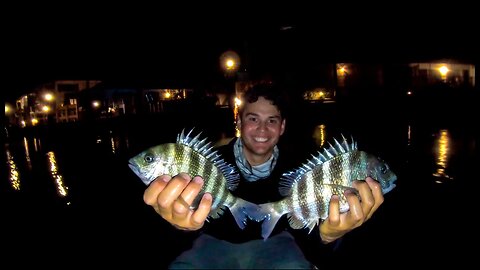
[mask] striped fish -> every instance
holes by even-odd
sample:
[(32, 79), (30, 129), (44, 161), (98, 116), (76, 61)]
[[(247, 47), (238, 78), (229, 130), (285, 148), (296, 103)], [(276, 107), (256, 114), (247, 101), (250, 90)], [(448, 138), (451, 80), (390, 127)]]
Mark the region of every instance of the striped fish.
[(280, 183), (280, 192), (285, 198), (279, 201), (259, 205), (260, 209), (255, 207), (246, 209), (252, 219), (259, 221), (263, 220), (262, 227), (262, 237), (266, 240), (271, 233), (279, 219), (286, 213), (290, 226), (295, 229), (309, 228), (309, 233), (322, 220), (326, 219), (328, 215), (328, 208), (331, 196), (335, 194), (339, 196), (340, 202), (340, 212), (347, 212), (349, 208), (344, 192), (350, 189), (358, 195), (358, 191), (352, 187), (353, 180), (362, 180), (369, 176), (378, 181), (381, 185), (383, 194), (388, 192), (394, 188), (397, 177), (387, 164), (379, 158), (366, 152), (358, 150), (356, 142), (352, 139), (350, 144), (343, 136), (342, 144), (335, 139), (335, 145), (318, 152), (316, 156), (312, 155), (311, 159), (295, 170), (283, 174)]
[(206, 138), (200, 141), (200, 136), (201, 132), (194, 137), (190, 136), (192, 130), (185, 136), (183, 130), (177, 137), (176, 143), (166, 143), (151, 147), (129, 159), (128, 165), (133, 172), (147, 185), (159, 176), (165, 174), (174, 176), (182, 172), (187, 173), (193, 177), (197, 175), (202, 176), (204, 180), (204, 184), (201, 190), (190, 207), (195, 210), (198, 206), (202, 197), (205, 192), (211, 193), (213, 200), (209, 218), (217, 218), (221, 216), (227, 207), (233, 215), (239, 227), (243, 230), (246, 224), (247, 217), (243, 210), (246, 207), (257, 207), (257, 206), (233, 195), (230, 191), (234, 190), (238, 186), (239, 180), (239, 174), (235, 168), (224, 161)]

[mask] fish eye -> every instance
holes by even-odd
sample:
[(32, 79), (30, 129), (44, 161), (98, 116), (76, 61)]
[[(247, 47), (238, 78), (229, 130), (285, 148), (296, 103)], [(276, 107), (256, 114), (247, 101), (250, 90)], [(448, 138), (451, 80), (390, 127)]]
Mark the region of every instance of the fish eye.
[(144, 160), (148, 163), (150, 163), (154, 161), (154, 159), (153, 155), (149, 154), (147, 154), (144, 156)]
[(383, 165), (380, 167), (380, 170), (383, 175), (384, 174), (387, 172), (387, 166)]

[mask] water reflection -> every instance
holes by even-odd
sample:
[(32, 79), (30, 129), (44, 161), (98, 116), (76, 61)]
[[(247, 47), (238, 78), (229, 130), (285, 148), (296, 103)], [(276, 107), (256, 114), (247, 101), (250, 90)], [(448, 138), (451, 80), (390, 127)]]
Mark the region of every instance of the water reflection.
[[(443, 178), (451, 179), (451, 177), (446, 174), (446, 168), (447, 168), (450, 155), (450, 133), (445, 129), (440, 130), (438, 138), (435, 141), (435, 147), (434, 152), (435, 158), (436, 170), (433, 174), (433, 176)], [(441, 181), (437, 179), (436, 183), (441, 183)]]
[(39, 152), (41, 149), (41, 144), (40, 140), (35, 137), (34, 136), (33, 140), (35, 152)]
[(32, 168), (31, 160), (29, 150), (28, 141), (26, 137), (23, 138), (23, 139), (25, 151), (25, 157), (28, 169), (31, 170)]
[(326, 126), (323, 124), (319, 124), (321, 125), (317, 125), (314, 129), (312, 136), (315, 141), (316, 145), (317, 145), (320, 147), (324, 145), (325, 144), (326, 136)]
[(408, 125), (407, 136), (407, 146), (410, 146), (411, 144), (411, 125)]
[(108, 132), (110, 133), (110, 141), (112, 152), (112, 154), (115, 154), (116, 152), (116, 150), (119, 145), (119, 139), (118, 137), (114, 138), (113, 134), (112, 136), (112, 131)]
[(57, 190), (57, 192), (60, 196), (65, 197), (67, 196), (67, 192), (68, 188), (63, 182), (63, 177), (59, 172), (55, 155), (53, 151), (51, 151), (47, 153), (47, 154), (49, 165), (49, 170), (51, 175), (55, 182)]
[(9, 148), (8, 150), (8, 145), (6, 145), (6, 155), (7, 159), (6, 159), (8, 171), (9, 173), (9, 180), (11, 185), (14, 190), (20, 190), (20, 176), (18, 168), (16, 164), (12, 155), (11, 154)]

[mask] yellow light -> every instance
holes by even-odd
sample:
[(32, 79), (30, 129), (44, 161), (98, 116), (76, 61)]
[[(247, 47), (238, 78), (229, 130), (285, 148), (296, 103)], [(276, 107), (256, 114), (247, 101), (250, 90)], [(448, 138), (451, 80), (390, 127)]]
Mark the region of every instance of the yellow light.
[(220, 57), (220, 63), (223, 69), (229, 73), (233, 73), (236, 72), (240, 65), (240, 58), (238, 54), (236, 52), (232, 51), (225, 51)]
[(5, 105), (5, 113), (9, 113), (10, 111), (10, 107), (7, 105)]
[(235, 96), (234, 102), (235, 100), (235, 104), (237, 107), (241, 105), (241, 103), (242, 103), (240, 98), (236, 97)]
[(50, 111), (50, 110), (49, 106), (43, 106), (42, 109), (45, 113), (46, 112)]
[(440, 67), (439, 70), (440, 74), (443, 76), (445, 76), (449, 71), (448, 67), (444, 65)]
[(47, 101), (52, 101), (53, 99), (53, 95), (49, 93), (48, 93), (44, 95), (44, 99)]
[(227, 69), (233, 69), (235, 64), (235, 63), (232, 59), (228, 59), (226, 62), (226, 65)]

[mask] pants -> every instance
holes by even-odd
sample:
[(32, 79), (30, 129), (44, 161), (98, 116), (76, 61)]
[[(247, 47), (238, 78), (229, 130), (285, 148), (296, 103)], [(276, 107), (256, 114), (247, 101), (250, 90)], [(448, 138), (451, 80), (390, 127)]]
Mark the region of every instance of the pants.
[(265, 240), (254, 240), (244, 243), (236, 244), (214, 238), (214, 237), (204, 234), (195, 240), (191, 249), (184, 252), (179, 256), (169, 265), (169, 269), (315, 269), (315, 267), (307, 260), (295, 241), (292, 235), (287, 232), (283, 232)]

